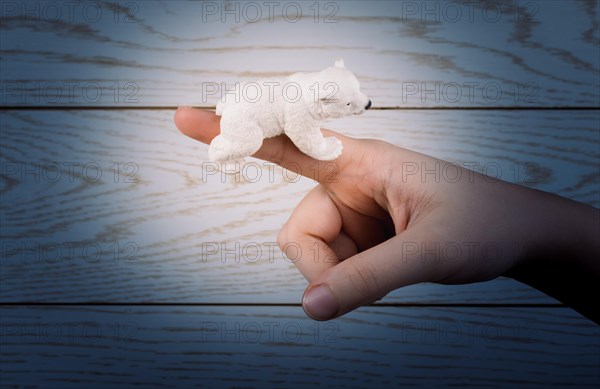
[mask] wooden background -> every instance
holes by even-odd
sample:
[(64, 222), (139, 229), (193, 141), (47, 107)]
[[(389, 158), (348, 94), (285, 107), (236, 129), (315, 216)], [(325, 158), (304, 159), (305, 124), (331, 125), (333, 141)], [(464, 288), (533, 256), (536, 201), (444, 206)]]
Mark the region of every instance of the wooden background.
[[(146, 386), (273, 387), (326, 383), (353, 387), (470, 385), (480, 387), (597, 387), (600, 381), (600, 332), (596, 325), (538, 291), (508, 279), (464, 286), (416, 285), (393, 292), (376, 306), (366, 307), (330, 323), (317, 323), (305, 317), (299, 303), (306, 282), (274, 244), (277, 231), (313, 183), (255, 159), (256, 182), (228, 182), (206, 169), (207, 147), (181, 136), (171, 121), (178, 105), (213, 106), (218, 96), (208, 93), (214, 85), (299, 71), (317, 71), (342, 56), (376, 107), (363, 116), (332, 121), (326, 126), (352, 136), (376, 138), (465, 165), (498, 177), (600, 207), (600, 68), (599, 5), (598, 1), (480, 2), (468, 6), (460, 2), (280, 2), (270, 15), (264, 2), (195, 3), (175, 1), (91, 2), (68, 6), (61, 2), (2, 2), (0, 45), (1, 103), (1, 260), (0, 267), (1, 333), (0, 385), (6, 386), (60, 387), (107, 386), (122, 382)], [(263, 16), (254, 23), (259, 8)]]

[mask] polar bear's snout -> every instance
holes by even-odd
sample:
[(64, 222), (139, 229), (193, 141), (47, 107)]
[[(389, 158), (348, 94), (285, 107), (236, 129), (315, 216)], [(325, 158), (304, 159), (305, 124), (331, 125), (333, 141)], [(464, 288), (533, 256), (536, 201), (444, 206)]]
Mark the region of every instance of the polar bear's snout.
[(355, 115), (360, 115), (362, 114), (372, 106), (372, 102), (371, 101), (365, 94), (361, 93), (359, 93), (359, 97), (356, 98), (354, 103), (352, 104), (354, 108), (353, 109), (351, 113)]

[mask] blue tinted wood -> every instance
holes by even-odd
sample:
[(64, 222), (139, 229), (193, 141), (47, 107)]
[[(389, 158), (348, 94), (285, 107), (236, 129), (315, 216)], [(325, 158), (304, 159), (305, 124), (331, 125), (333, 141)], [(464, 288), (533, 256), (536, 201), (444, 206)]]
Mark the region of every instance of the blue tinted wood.
[(331, 65), (336, 57), (344, 57), (349, 68), (355, 72), (375, 106), (599, 106), (598, 7), (597, 1), (552, 1), (505, 2), (381, 1), (308, 2), (281, 2), (271, 10), (260, 1), (249, 7), (243, 2), (129, 1), (118, 6), (96, 2), (75, 7), (58, 2), (49, 7), (43, 2), (3, 2), (1, 43), (2, 51), (2, 104), (122, 105), (213, 105), (225, 88), (240, 80), (282, 75), (300, 71), (316, 71)]
[(300, 307), (101, 307), (56, 307), (50, 308), (4, 307), (0, 310), (2, 343), (0, 370), (3, 386), (17, 385), (39, 387), (104, 387), (127, 384), (148, 387), (222, 387), (285, 387), (319, 385), (352, 387), (465, 386), (500, 388), (511, 386), (530, 388), (567, 387), (594, 387), (600, 378), (598, 368), (600, 328), (566, 308), (542, 309), (498, 309), (364, 308), (332, 322), (320, 323), (307, 319)]
[[(173, 111), (1, 111), (3, 141), (1, 146), (2, 176), (0, 292), (3, 301), (224, 302), (298, 302), (307, 283), (275, 244), (277, 232), (301, 198), (316, 184), (254, 159), (247, 171), (248, 182), (226, 182), (207, 165), (207, 147), (181, 135), (172, 124)], [(598, 178), (599, 111), (508, 111), (370, 111), (364, 116), (330, 122), (329, 127), (352, 136), (385, 139), (397, 145), (470, 166), (509, 181), (515, 181), (598, 206), (600, 187)], [(555, 303), (543, 294), (506, 278), (491, 282), (460, 286), (422, 285), (408, 287), (390, 294), (384, 302), (449, 303)], [(439, 179), (446, 179), (441, 169)]]

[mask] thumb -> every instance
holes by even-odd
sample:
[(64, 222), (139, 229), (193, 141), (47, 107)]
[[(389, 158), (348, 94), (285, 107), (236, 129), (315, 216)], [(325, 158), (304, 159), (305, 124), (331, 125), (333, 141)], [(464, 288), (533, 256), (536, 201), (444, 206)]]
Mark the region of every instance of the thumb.
[(382, 298), (391, 291), (401, 287), (433, 279), (433, 271), (435, 266), (431, 263), (427, 263), (414, 256), (408, 259), (407, 251), (414, 247), (417, 240), (408, 238), (411, 234), (405, 232), (365, 251), (351, 257), (327, 270), (320, 276), (312, 281), (306, 290), (302, 300), (303, 307), (308, 316), (316, 320), (327, 320), (340, 316), (361, 306), (369, 304)]

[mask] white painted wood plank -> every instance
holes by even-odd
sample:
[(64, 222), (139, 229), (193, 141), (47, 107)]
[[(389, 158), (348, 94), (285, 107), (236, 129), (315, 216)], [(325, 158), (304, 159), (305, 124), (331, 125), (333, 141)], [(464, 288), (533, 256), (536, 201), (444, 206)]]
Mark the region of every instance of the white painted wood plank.
[[(54, 1), (55, 11), (40, 1), (14, 7), (17, 2), (6, 2), (2, 9), (2, 33), (0, 37), (2, 105), (38, 104), (89, 105), (213, 105), (220, 94), (235, 82), (302, 71), (316, 71), (330, 65), (336, 57), (344, 57), (349, 68), (355, 72), (375, 106), (599, 106), (600, 72), (597, 1), (549, 1), (487, 2), (402, 1), (282, 2), (272, 10), (262, 2), (255, 2), (262, 17), (253, 23), (255, 12), (243, 2), (132, 1), (116, 6), (110, 3), (96, 2), (75, 7)], [(298, 10), (303, 17), (292, 23)]]
[(363, 308), (343, 318), (327, 323), (318, 323), (307, 319), (299, 307), (1, 307), (2, 343), (0, 370), (3, 386), (54, 387), (110, 387), (127, 385), (149, 387), (303, 387), (325, 384), (329, 387), (442, 387), (446, 386), (500, 388), (515, 386), (526, 388), (572, 387), (596, 387), (599, 381), (599, 327), (565, 308), (543, 309), (518, 308), (502, 309)]
[[(39, 301), (298, 302), (307, 283), (275, 245), (276, 234), (300, 199), (316, 184), (255, 160), (261, 175), (257, 182), (223, 183), (220, 175), (201, 169), (207, 160), (207, 147), (181, 135), (172, 124), (173, 111), (1, 111), (2, 142), (0, 149), (2, 176), (0, 292), (3, 301)], [(507, 180), (528, 184), (599, 207), (598, 154), (598, 111), (369, 111), (367, 115), (330, 122), (327, 126), (352, 136), (376, 138), (452, 161), (471, 164)], [(392, 293), (384, 301), (417, 302), (542, 303), (555, 301), (536, 291), (506, 278), (490, 282), (464, 286), (416, 285)]]

